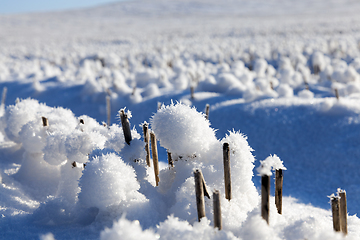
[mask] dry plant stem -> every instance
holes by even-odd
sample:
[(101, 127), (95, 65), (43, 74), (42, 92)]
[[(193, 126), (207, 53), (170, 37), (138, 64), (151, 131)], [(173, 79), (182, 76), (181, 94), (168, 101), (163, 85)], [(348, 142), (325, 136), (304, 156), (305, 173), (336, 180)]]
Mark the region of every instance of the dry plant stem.
[(1, 105), (4, 106), (5, 104), (6, 97), (7, 93), (7, 87), (4, 87), (3, 90), (2, 94), (2, 98)]
[(339, 232), (341, 230), (341, 226), (340, 209), (340, 201), (338, 197), (333, 197), (331, 200), (332, 211), (333, 223), (333, 229), (337, 232)]
[(308, 82), (304, 80), (305, 88), (307, 90), (309, 90), (309, 86)]
[(282, 169), (277, 169), (275, 175), (276, 175), (275, 184), (275, 202), (277, 209), (278, 213), (281, 214), (282, 214), (282, 201), (283, 183), (283, 173)]
[(151, 167), (150, 156), (150, 149), (149, 138), (148, 125), (149, 124), (145, 123), (143, 125), (143, 130), (145, 146), (146, 156), (146, 160), (147, 166)]
[(157, 187), (160, 180), (159, 179), (159, 172), (158, 157), (157, 146), (156, 137), (154, 133), (152, 132), (150, 133), (151, 143), (152, 153), (154, 169), (156, 184)]
[(229, 145), (228, 143), (224, 143), (223, 146), (223, 157), (224, 173), (225, 191), (225, 198), (229, 200), (230, 201), (232, 197), (231, 184), (231, 179), (230, 160), (230, 152)]
[(163, 103), (159, 102), (157, 104), (157, 110), (161, 109), (162, 104)]
[(46, 117), (42, 117), (42, 122), (44, 127), (49, 126), (48, 119)]
[(201, 171), (197, 170), (194, 172), (195, 184), (196, 202), (197, 206), (198, 220), (200, 223), (200, 219), (204, 217), (205, 217), (205, 207), (204, 192), (203, 183), (203, 179)]
[(172, 157), (170, 152), (168, 150), (167, 152), (168, 160), (168, 164), (170, 167), (174, 167), (174, 165)]
[(213, 193), (213, 203), (214, 221), (214, 228), (218, 228), (220, 231), (222, 228), (222, 224), (221, 209), (220, 198), (220, 194), (218, 190), (215, 190)]
[(130, 127), (130, 123), (127, 116), (122, 108), (120, 111), (120, 117), (123, 131), (125, 139), (125, 141), (129, 146), (132, 139)]
[(314, 65), (313, 67), (314, 69), (314, 73), (315, 75), (319, 74), (320, 70), (320, 67), (318, 65)]
[(269, 224), (269, 206), (270, 188), (270, 176), (266, 175), (265, 175), (261, 177), (261, 215), (264, 220)]
[(206, 187), (205, 181), (203, 176), (202, 174), (203, 186), (204, 196), (206, 196), (209, 200), (210, 198), (210, 196), (208, 191)]
[(335, 95), (337, 99), (338, 101), (339, 99), (339, 93), (337, 87), (335, 90)]
[(194, 99), (194, 93), (195, 89), (194, 86), (192, 86), (190, 87), (191, 95), (191, 99)]
[(339, 194), (340, 198), (340, 215), (341, 221), (340, 219), (341, 227), (341, 231), (346, 235), (348, 233), (347, 226), (347, 204), (346, 193), (345, 191), (341, 191)]
[(110, 127), (111, 111), (111, 107), (110, 96), (106, 96), (106, 100), (107, 112), (107, 126)]
[(207, 121), (209, 118), (209, 108), (210, 108), (209, 104), (206, 104), (205, 112), (206, 116)]

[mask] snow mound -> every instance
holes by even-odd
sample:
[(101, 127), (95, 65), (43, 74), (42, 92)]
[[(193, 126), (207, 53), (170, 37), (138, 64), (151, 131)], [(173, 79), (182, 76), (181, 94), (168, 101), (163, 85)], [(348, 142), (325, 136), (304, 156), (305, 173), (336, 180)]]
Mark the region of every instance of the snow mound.
[(211, 145), (216, 141), (215, 132), (214, 130), (210, 128), (210, 123), (205, 118), (204, 114), (199, 113), (195, 109), (180, 103), (176, 103), (168, 106), (164, 106), (151, 118), (151, 127), (160, 143), (163, 147), (169, 150), (173, 154), (179, 156), (184, 155), (186, 152), (188, 157), (209, 150)]
[(122, 202), (140, 201), (145, 197), (138, 192), (140, 186), (136, 179), (136, 175), (134, 169), (130, 166), (124, 163), (121, 158), (112, 153), (112, 154), (103, 155), (95, 158), (86, 165), (79, 183), (81, 190), (79, 194), (79, 203), (86, 207), (96, 207), (102, 210), (106, 210), (106, 208), (112, 205), (119, 204)]

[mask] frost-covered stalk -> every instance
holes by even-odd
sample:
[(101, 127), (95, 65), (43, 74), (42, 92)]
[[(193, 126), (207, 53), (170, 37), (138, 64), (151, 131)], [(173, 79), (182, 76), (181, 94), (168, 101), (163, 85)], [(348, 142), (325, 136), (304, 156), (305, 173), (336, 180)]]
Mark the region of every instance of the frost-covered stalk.
[(161, 108), (162, 104), (161, 102), (157, 102), (157, 110), (159, 110)]
[(110, 127), (111, 111), (111, 107), (110, 103), (111, 104), (110, 100), (110, 96), (106, 96), (106, 100), (107, 112), (107, 126)]
[(275, 178), (275, 202), (277, 209), (278, 213), (281, 214), (282, 214), (282, 201), (283, 183), (283, 173), (282, 169), (276, 169)]
[(124, 109), (122, 109), (119, 111), (122, 127), (125, 139), (125, 141), (129, 146), (132, 139), (130, 127), (130, 122), (129, 122), (127, 114), (126, 115)]
[(42, 122), (44, 127), (49, 126), (48, 119), (46, 117), (42, 117)]
[(269, 207), (270, 189), (270, 176), (268, 175), (262, 175), (261, 178), (261, 215), (264, 220), (269, 224)]
[[(265, 161), (261, 161), (261, 165), (256, 169), (261, 177), (261, 214), (262, 216), (267, 222), (269, 225), (269, 208), (270, 188), (270, 177), (272, 174), (271, 170), (276, 170), (276, 178), (281, 175), (282, 175), (282, 170), (286, 170), (286, 169), (283, 164), (279, 157), (274, 154), (272, 157), (271, 155), (264, 160)], [(278, 200), (276, 200), (275, 199), (279, 214), (281, 212), (283, 211), (281, 209), (279, 213), (279, 209), (278, 205), (281, 205), (281, 197), (280, 197), (278, 188), (276, 187), (275, 194), (277, 197), (278, 195)], [(282, 187), (282, 179), (280, 185), (280, 182), (276, 182), (276, 186), (280, 187), (281, 184)], [(281, 191), (281, 196), (282, 194), (282, 189)]]
[(220, 192), (217, 190), (216, 189), (213, 193), (213, 205), (214, 223), (214, 228), (218, 228), (220, 231), (222, 228), (222, 222), (221, 211), (220, 196)]
[(172, 157), (171, 152), (170, 153), (167, 149), (168, 163), (168, 164), (170, 167), (174, 167), (174, 165)]
[(205, 113), (207, 121), (209, 118), (209, 108), (210, 108), (209, 104), (206, 104)]
[(204, 187), (203, 178), (202, 174), (200, 170), (197, 170), (194, 172), (195, 184), (196, 201), (197, 207), (198, 219), (199, 223), (201, 218), (205, 217), (205, 208), (204, 191)]
[(5, 87), (3, 88), (2, 97), (1, 106), (5, 106), (5, 102), (7, 93), (7, 87)]
[(151, 132), (150, 134), (151, 142), (152, 153), (154, 169), (156, 184), (157, 187), (160, 180), (159, 177), (159, 173), (158, 156), (157, 145), (155, 133)]
[(333, 221), (333, 229), (337, 232), (341, 231), (341, 226), (340, 209), (340, 201), (339, 196), (336, 196), (332, 195), (331, 198), (332, 213)]
[(145, 122), (143, 125), (143, 130), (145, 146), (146, 156), (146, 162), (149, 167), (151, 166), (150, 159), (150, 150), (149, 139), (148, 124)]
[(340, 199), (340, 215), (341, 221), (340, 219), (341, 226), (341, 230), (346, 236), (348, 232), (347, 229), (347, 206), (346, 191), (344, 190), (339, 190), (338, 192)]
[(231, 186), (231, 179), (230, 160), (230, 152), (229, 145), (228, 143), (224, 143), (223, 146), (223, 157), (224, 173), (225, 191), (225, 197), (230, 201), (232, 197)]
[(195, 88), (192, 84), (190, 88), (191, 95), (191, 99), (194, 99), (194, 94)]

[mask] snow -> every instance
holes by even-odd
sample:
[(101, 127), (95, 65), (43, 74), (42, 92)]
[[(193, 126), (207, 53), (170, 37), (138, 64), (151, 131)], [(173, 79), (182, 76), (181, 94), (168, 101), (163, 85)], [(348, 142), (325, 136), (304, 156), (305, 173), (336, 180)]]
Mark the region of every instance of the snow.
[(173, 155), (180, 156), (186, 154), (190, 156), (195, 156), (201, 153), (209, 151), (216, 140), (215, 134), (214, 130), (209, 127), (210, 123), (206, 120), (204, 115), (198, 112), (194, 109), (182, 104), (179, 103), (161, 107), (158, 111), (152, 118), (150, 122), (152, 129), (163, 147), (169, 150)]
[(271, 176), (272, 174), (272, 170), (287, 170), (285, 166), (284, 168), (283, 162), (280, 159), (275, 153), (272, 157), (271, 155), (264, 160), (262, 161), (260, 161), (260, 165), (257, 169), (258, 172), (260, 176)]
[[(246, 1), (160, 0), (152, 1), (143, 0), (115, 3), (94, 8), (65, 12), (0, 16), (0, 89), (8, 89), (0, 108), (0, 239), (272, 239), (344, 239), (344, 235), (333, 231), (330, 206), (328, 197), (346, 190), (348, 213), (348, 239), (360, 239), (359, 203), (360, 199), (359, 155), (360, 97), (359, 3), (355, 1)], [(276, 169), (284, 169), (283, 214), (277, 214), (273, 192), (275, 180), (271, 177), (270, 217), (269, 226), (260, 216), (260, 175), (272, 175)], [(201, 169), (208, 191), (220, 190), (223, 230), (213, 228), (213, 200), (205, 198), (205, 217), (198, 223), (193, 172)], [(156, 135), (160, 162), (160, 185), (156, 186), (153, 165), (147, 167), (142, 125), (145, 121)], [(229, 143), (232, 187), (232, 200), (225, 199), (223, 143)], [(126, 144), (118, 112), (122, 110), (127, 114), (131, 128), (132, 144)], [(107, 125), (107, 98), (111, 103), (111, 120)], [(207, 103), (210, 107), (209, 120), (204, 114)], [(175, 166), (167, 165), (169, 151)], [(43, 125), (43, 117), (48, 120), (48, 126)]]

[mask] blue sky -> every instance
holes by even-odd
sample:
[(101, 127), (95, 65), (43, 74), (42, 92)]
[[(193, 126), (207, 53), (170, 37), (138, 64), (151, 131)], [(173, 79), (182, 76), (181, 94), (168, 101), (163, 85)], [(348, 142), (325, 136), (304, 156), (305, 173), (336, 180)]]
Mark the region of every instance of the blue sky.
[(0, 0), (0, 14), (9, 14), (29, 12), (52, 11), (88, 7), (94, 6), (106, 3), (121, 1), (122, 0)]

